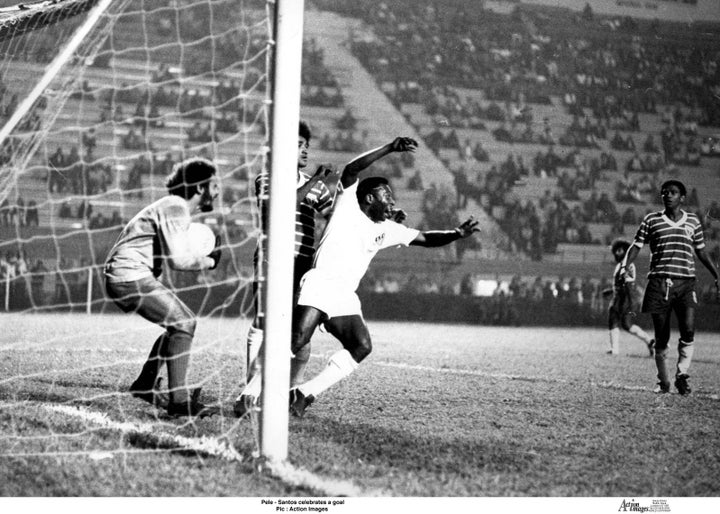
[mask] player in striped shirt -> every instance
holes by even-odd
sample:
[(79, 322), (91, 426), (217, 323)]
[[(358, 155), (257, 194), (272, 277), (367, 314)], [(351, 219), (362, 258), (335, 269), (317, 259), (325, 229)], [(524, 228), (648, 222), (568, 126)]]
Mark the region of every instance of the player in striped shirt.
[[(332, 167), (323, 165), (319, 166), (313, 176), (304, 171), (308, 163), (308, 152), (312, 133), (306, 122), (300, 120), (298, 135), (298, 148), (296, 176), (296, 203), (293, 296), (297, 295), (300, 278), (311, 268), (315, 249), (315, 212), (325, 217), (329, 215), (333, 202), (333, 195), (325, 181), (331, 177)], [(255, 306), (255, 316), (247, 336), (247, 345), (246, 379), (248, 382), (257, 371), (257, 357), (264, 338), (262, 303), (259, 295), (258, 282), (262, 269), (260, 259), (267, 263), (266, 244), (257, 246), (254, 258), (255, 276), (253, 287)], [(255, 191), (261, 218), (261, 227), (267, 227), (267, 215), (269, 183), (269, 174), (264, 171), (255, 178)], [(291, 367), (291, 381), (297, 380), (303, 373), (310, 356), (310, 348), (306, 351), (293, 357)]]
[(625, 270), (622, 263), (630, 245), (627, 240), (617, 239), (611, 243), (611, 252), (617, 263), (613, 273), (612, 288), (603, 291), (603, 296), (612, 296), (608, 314), (608, 324), (610, 339), (610, 349), (607, 353), (614, 355), (619, 354), (620, 327), (644, 342), (648, 349), (650, 357), (654, 357), (654, 340), (639, 326), (634, 321), (640, 306), (641, 291), (635, 282), (636, 275), (635, 264), (629, 264)]
[[(301, 121), (299, 125), (298, 141), (296, 209), (295, 256), (293, 291), (294, 299), (297, 299), (300, 281), (304, 274), (311, 269), (315, 253), (315, 213), (327, 218), (332, 210), (334, 197), (327, 183), (336, 175), (334, 167), (327, 165), (320, 165), (312, 176), (304, 171), (308, 163), (308, 151), (311, 138), (311, 132), (306, 122)], [(256, 279), (254, 283), (255, 317), (247, 337), (247, 352), (246, 383), (258, 372), (257, 358), (263, 339), (263, 322), (262, 305), (258, 293), (257, 283), (261, 268), (259, 264), (260, 255), (265, 262), (267, 255), (264, 245), (256, 250), (254, 262)], [(291, 362), (290, 384), (295, 385), (302, 382), (305, 368), (312, 352), (309, 344), (293, 355)], [(266, 173), (261, 173), (255, 180), (257, 200), (262, 219), (261, 224), (266, 227), (267, 205), (269, 178)], [(345, 166), (362, 171), (386, 154), (368, 152), (356, 158)], [(235, 414), (242, 415), (246, 410), (239, 395), (235, 405)]]
[[(318, 395), (353, 373), (358, 366), (373, 350), (370, 334), (363, 317), (360, 301), (356, 291), (373, 258), (382, 249), (400, 246), (440, 247), (470, 236), (479, 231), (478, 222), (471, 217), (454, 229), (446, 230), (420, 231), (401, 224), (407, 215), (400, 209), (395, 209), (394, 193), (385, 177), (372, 177), (359, 181), (358, 176), (365, 162), (395, 152), (415, 151), (417, 142), (411, 138), (399, 137), (392, 142), (370, 151), (348, 164), (342, 172), (335, 208), (318, 248), (312, 268), (303, 278), (293, 322), (292, 339), (292, 351), (296, 353), (309, 343), (316, 328), (321, 325), (341, 343), (344, 348), (331, 355), (325, 368), (312, 379), (290, 390), (290, 411), (295, 416), (302, 417), (306, 409)], [(245, 387), (239, 398), (247, 411), (256, 404), (262, 389), (260, 377), (256, 375)]]
[(651, 314), (655, 333), (655, 357), (659, 382), (656, 392), (667, 393), (670, 388), (670, 380), (666, 364), (670, 334), (671, 313), (675, 312), (679, 330), (678, 358), (675, 375), (675, 386), (681, 395), (688, 395), (691, 391), (688, 372), (694, 348), (695, 312), (697, 301), (695, 289), (696, 278), (693, 252), (712, 275), (715, 281), (717, 297), (720, 301), (720, 287), (718, 283), (718, 272), (706, 253), (702, 226), (696, 214), (682, 210), (686, 195), (686, 187), (679, 180), (668, 180), (661, 185), (661, 196), (665, 209), (645, 216), (636, 234), (633, 244), (628, 251), (622, 265), (621, 272), (624, 276), (643, 246), (649, 243), (651, 256), (647, 285), (641, 311)]

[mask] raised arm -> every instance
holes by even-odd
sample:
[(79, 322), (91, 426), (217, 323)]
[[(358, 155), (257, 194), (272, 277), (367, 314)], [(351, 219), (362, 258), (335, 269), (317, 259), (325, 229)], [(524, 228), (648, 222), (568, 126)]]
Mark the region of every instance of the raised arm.
[(414, 139), (407, 137), (397, 137), (392, 142), (364, 153), (360, 155), (347, 164), (343, 170), (341, 178), (342, 187), (349, 187), (357, 181), (359, 173), (381, 158), (393, 152), (405, 152), (407, 151), (414, 152), (418, 145)]
[(479, 232), (478, 223), (472, 216), (458, 227), (452, 230), (437, 230), (420, 232), (414, 240), (409, 243), (413, 246), (430, 247), (438, 247), (446, 245), (459, 239), (463, 239), (472, 236), (475, 232)]

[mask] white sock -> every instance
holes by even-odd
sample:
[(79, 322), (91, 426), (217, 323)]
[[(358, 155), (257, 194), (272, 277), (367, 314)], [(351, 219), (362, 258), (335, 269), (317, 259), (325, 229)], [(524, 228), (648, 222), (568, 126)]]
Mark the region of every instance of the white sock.
[(258, 328), (251, 326), (248, 332), (246, 346), (247, 351), (246, 353), (247, 357), (246, 366), (246, 381), (248, 382), (258, 373), (258, 355), (264, 339), (264, 333), (263, 329)]
[(610, 348), (613, 355), (619, 354), (619, 346), (620, 328), (612, 328), (609, 333), (610, 337)]
[(694, 352), (694, 341), (686, 342), (682, 340), (679, 340), (678, 348), (678, 352), (679, 356), (677, 366), (677, 374), (687, 374), (689, 369), (690, 364), (692, 360)]
[(300, 391), (307, 396), (310, 395), (317, 396), (335, 384), (349, 375), (357, 369), (358, 364), (352, 357), (348, 351), (343, 349), (337, 352), (331, 356), (326, 367), (314, 378), (299, 387)]
[(246, 385), (241, 392), (239, 397), (245, 395), (253, 396), (258, 399), (262, 390), (262, 377), (261, 373), (256, 373), (252, 378)]
[(653, 338), (647, 334), (642, 328), (637, 325), (633, 325), (629, 328), (628, 332), (642, 340), (648, 345)]

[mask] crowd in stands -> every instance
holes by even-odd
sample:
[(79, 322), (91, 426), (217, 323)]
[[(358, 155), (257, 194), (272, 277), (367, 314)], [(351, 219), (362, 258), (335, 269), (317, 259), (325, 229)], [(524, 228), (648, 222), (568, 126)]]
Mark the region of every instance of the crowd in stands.
[(37, 203), (33, 198), (26, 203), (20, 195), (13, 199), (6, 197), (0, 204), (0, 226), (7, 227), (35, 227), (39, 226), (39, 215)]

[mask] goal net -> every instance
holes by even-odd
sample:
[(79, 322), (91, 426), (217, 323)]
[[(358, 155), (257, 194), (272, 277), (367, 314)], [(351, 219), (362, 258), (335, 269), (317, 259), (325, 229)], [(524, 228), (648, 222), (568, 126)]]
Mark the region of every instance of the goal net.
[[(252, 310), (253, 253), (260, 230), (253, 181), (268, 162), (269, 48), (273, 3), (262, 0), (113, 0), (63, 63), (56, 61), (102, 2), (95, 0), (56, 0), (30, 3), (0, 2), (0, 127), (20, 116), (0, 143), (0, 315), (10, 323), (2, 339), (0, 393), (0, 433), (0, 452), (3, 456), (87, 453), (103, 450), (124, 453), (143, 445), (170, 452), (185, 447), (181, 439), (153, 436), (132, 420), (153, 409), (125, 393), (162, 328), (135, 316), (122, 314), (104, 295), (103, 262), (123, 227), (140, 209), (167, 194), (164, 181), (174, 163), (193, 156), (207, 157), (217, 165), (221, 194), (212, 213), (194, 221), (208, 223), (221, 235), (223, 256), (216, 270), (178, 273), (166, 268), (161, 277), (199, 317), (188, 384), (217, 399), (227, 400), (238, 391), (244, 372), (244, 340)], [(229, 415), (207, 423), (207, 433), (214, 436), (250, 429), (246, 451), (256, 451), (255, 428), (247, 428)], [(96, 445), (69, 436), (94, 433), (104, 427), (123, 432), (123, 439), (108, 437)], [(217, 452), (232, 460), (244, 445), (222, 445), (189, 447), (200, 454)], [(28, 420), (48, 420), (40, 432), (26, 435), (20, 427)], [(26, 99), (54, 65), (59, 68), (35, 99)]]

